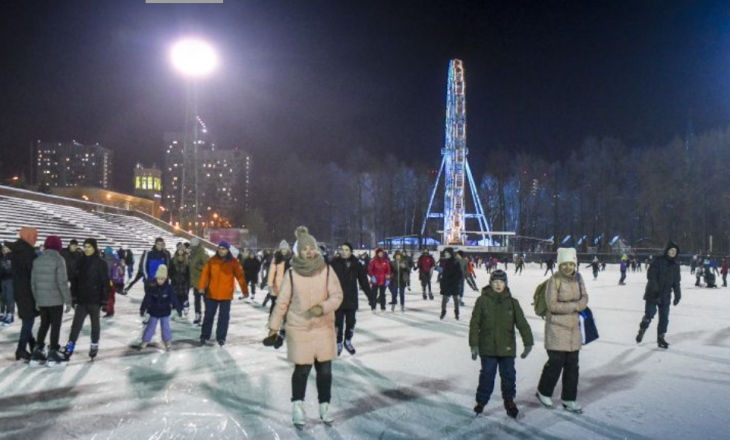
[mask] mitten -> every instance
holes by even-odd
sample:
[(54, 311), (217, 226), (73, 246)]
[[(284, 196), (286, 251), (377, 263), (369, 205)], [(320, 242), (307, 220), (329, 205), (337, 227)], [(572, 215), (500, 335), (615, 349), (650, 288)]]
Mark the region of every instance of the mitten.
[(471, 354), (472, 360), (477, 360), (479, 354), (478, 351), (478, 347), (470, 347), (471, 349)]
[(523, 359), (524, 359), (528, 356), (531, 351), (532, 347), (531, 345), (527, 345), (529, 346), (525, 346), (523, 352), (520, 357)]
[(309, 310), (312, 315), (316, 317), (319, 317), (323, 315), (323, 310), (321, 306), (320, 305), (316, 305), (309, 309)]
[(680, 298), (676, 297), (675, 298), (673, 302), (673, 305), (676, 306), (679, 304), (680, 300)]

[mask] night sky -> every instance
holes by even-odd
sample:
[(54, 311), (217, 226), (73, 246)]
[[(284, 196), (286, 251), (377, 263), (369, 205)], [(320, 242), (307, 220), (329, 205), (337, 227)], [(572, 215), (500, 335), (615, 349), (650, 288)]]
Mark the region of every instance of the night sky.
[(115, 150), (115, 189), (131, 190), (131, 168), (136, 161), (162, 164), (164, 131), (181, 131), (183, 120), (184, 80), (170, 67), (168, 49), (179, 36), (203, 36), (217, 47), (222, 62), (219, 70), (201, 85), (200, 115), (223, 147), (241, 147), (256, 156), (296, 153), (306, 157), (342, 159), (356, 146), (382, 155), (393, 151), (400, 160), (438, 164), (444, 136), (445, 95), (448, 60), (457, 57), (465, 62), (467, 87), (468, 144), (475, 161), (500, 145), (515, 151), (536, 152), (549, 159), (564, 158), (588, 136), (616, 136), (632, 147), (664, 144), (677, 135), (684, 135), (690, 121), (696, 133), (730, 124), (730, 2), (676, 1), (362, 1), (255, 1), (227, 0), (221, 5), (146, 4), (141, 0), (114, 1), (14, 2), (0, 15), (3, 61), (0, 70), (0, 157), (2, 178), (27, 165), (31, 140), (98, 142)]

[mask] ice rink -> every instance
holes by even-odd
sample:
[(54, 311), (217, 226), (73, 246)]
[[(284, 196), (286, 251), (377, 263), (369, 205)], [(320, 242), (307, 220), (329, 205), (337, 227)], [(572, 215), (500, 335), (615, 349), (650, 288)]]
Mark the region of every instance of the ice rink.
[[(460, 321), (454, 321), (452, 308), (444, 321), (439, 321), (440, 296), (433, 301), (422, 301), (416, 273), (412, 277), (413, 288), (406, 296), (406, 311), (373, 316), (362, 296), (353, 343), (358, 351), (353, 357), (345, 352), (333, 365), (333, 427), (325, 427), (318, 418), (314, 371), (310, 377), (306, 403), (308, 422), (303, 432), (291, 425), (290, 383), (293, 367), (286, 360), (286, 346), (278, 351), (260, 344), (266, 334), (267, 310), (259, 306), (264, 294), (257, 292), (255, 305), (236, 300), (226, 347), (198, 347), (200, 330), (190, 322), (174, 321), (172, 352), (149, 348), (141, 352), (129, 346), (140, 340), (142, 326), (138, 311), (143, 294), (139, 283), (127, 297), (117, 296), (116, 317), (103, 321), (99, 356), (95, 362), (88, 362), (89, 327), (88, 320), (68, 368), (31, 367), (13, 360), (20, 322), (0, 330), (3, 355), (0, 359), (0, 439), (47, 439), (465, 439), (729, 439), (726, 417), (730, 408), (730, 288), (697, 289), (687, 267), (683, 267), (683, 297), (679, 306), (671, 308), (667, 351), (656, 348), (656, 319), (639, 347), (634, 341), (644, 304), (642, 299), (646, 273), (628, 273), (627, 286), (618, 286), (618, 268), (610, 265), (594, 282), (589, 269), (582, 269), (601, 338), (582, 349), (578, 400), (584, 407), (584, 415), (575, 415), (560, 409), (546, 410), (534, 399), (535, 389), (547, 356), (543, 346), (543, 323), (530, 306), (535, 286), (545, 278), (537, 265), (529, 265), (523, 276), (515, 276), (510, 264), (509, 285), (515, 297), (519, 299), (535, 335), (536, 347), (526, 360), (517, 359), (517, 404), (521, 412), (517, 421), (505, 416), (498, 383), (484, 414), (476, 418), (472, 412), (480, 364), (470, 358), (467, 335), (470, 314), (478, 293), (467, 291)], [(64, 315), (61, 344), (66, 344), (72, 315)], [(483, 288), (488, 276), (482, 269), (477, 279)], [(560, 384), (553, 396), (559, 406)]]

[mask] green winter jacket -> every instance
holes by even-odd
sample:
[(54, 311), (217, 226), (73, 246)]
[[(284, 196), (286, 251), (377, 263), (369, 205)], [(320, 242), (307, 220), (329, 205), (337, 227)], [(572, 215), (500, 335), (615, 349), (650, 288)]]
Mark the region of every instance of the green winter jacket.
[(469, 330), (469, 347), (478, 347), (480, 355), (485, 356), (508, 357), (516, 357), (515, 326), (519, 330), (524, 346), (532, 346), (534, 342), (531, 330), (517, 299), (512, 298), (509, 288), (507, 288), (500, 294), (493, 291), (490, 285), (483, 289), (474, 307)]
[(190, 267), (190, 285), (197, 289), (202, 271), (209, 258), (202, 244), (199, 245), (191, 248), (191, 253), (189, 265)]

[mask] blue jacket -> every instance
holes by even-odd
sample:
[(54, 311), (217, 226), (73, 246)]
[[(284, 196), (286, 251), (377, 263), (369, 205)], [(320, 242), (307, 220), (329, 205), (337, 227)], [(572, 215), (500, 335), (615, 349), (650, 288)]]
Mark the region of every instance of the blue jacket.
[(161, 265), (170, 266), (171, 256), (167, 250), (159, 251), (153, 247), (152, 250), (146, 252), (141, 263), (144, 275), (144, 278), (147, 283), (151, 283), (154, 281), (157, 269)]
[(168, 280), (162, 285), (158, 285), (157, 283), (145, 285), (145, 295), (140, 308), (140, 315), (144, 315), (147, 311), (152, 317), (158, 318), (170, 316), (173, 308), (181, 315), (183, 308), (176, 296), (172, 287)]

